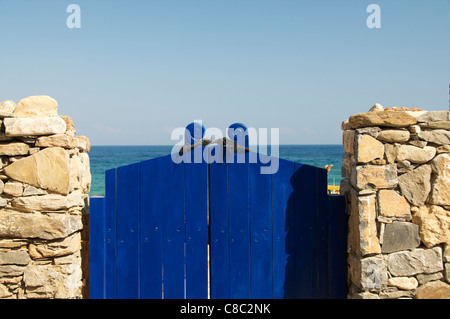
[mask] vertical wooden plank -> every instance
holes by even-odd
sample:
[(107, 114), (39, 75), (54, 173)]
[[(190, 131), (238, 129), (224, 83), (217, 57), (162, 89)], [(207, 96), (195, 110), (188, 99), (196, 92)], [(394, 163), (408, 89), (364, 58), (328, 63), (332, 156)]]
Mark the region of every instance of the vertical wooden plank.
[(121, 299), (132, 299), (139, 298), (139, 163), (117, 168), (117, 232), (116, 236), (117, 248), (117, 297)]
[(260, 170), (262, 166), (269, 166), (260, 162), (267, 163), (270, 161), (270, 156), (259, 154), (257, 163), (250, 163), (250, 179), (249, 183), (250, 195), (250, 227), (251, 235), (250, 239), (251, 247), (251, 258), (250, 262), (251, 270), (251, 290), (250, 297), (257, 299), (265, 299), (272, 298), (272, 239), (272, 174), (261, 174)]
[(245, 163), (237, 163), (238, 156), (234, 155), (234, 163), (228, 163), (229, 207), (229, 230), (230, 272), (230, 298), (246, 299), (250, 298), (250, 272), (249, 217), (249, 164), (247, 160)]
[(140, 163), (140, 261), (140, 298), (145, 299), (162, 299), (163, 243), (163, 192), (161, 186), (166, 180), (164, 173), (164, 161), (170, 160), (170, 156), (166, 156), (146, 161)]
[(346, 271), (347, 267), (346, 252), (346, 238), (347, 222), (345, 210), (345, 197), (340, 195), (328, 195), (329, 225), (328, 229), (329, 237), (329, 299), (346, 299)]
[(322, 299), (328, 298), (328, 269), (329, 265), (328, 254), (328, 211), (327, 188), (327, 173), (325, 169), (320, 168), (316, 168), (317, 190), (316, 188), (317, 216), (316, 236), (317, 276), (317, 298)]
[(294, 162), (279, 159), (279, 167), (277, 172), (273, 174), (273, 299), (279, 299), (283, 298), (290, 299), (295, 298), (295, 226), (295, 210), (294, 185)]
[(89, 299), (105, 299), (105, 220), (105, 197), (90, 197), (89, 218)]
[(185, 176), (184, 167), (184, 163), (176, 164), (170, 160), (166, 160), (163, 164), (163, 169), (165, 177), (165, 181), (157, 186), (162, 188), (163, 192), (163, 262), (163, 297), (166, 299), (181, 299), (185, 297), (185, 224), (184, 220), (185, 216), (185, 197), (184, 188), (185, 184), (184, 180)]
[(211, 252), (211, 299), (230, 299), (230, 276), (229, 241), (228, 218), (228, 172), (226, 163), (217, 163), (215, 162), (210, 164), (209, 194), (210, 196), (210, 228), (211, 234), (210, 238)]
[(296, 258), (296, 298), (317, 298), (317, 271), (316, 248), (316, 232), (317, 216), (316, 193), (317, 185), (316, 172), (316, 168), (308, 165), (295, 164), (294, 182), (295, 210), (295, 222)]
[[(192, 159), (191, 163), (185, 163), (185, 208), (186, 230), (186, 298), (191, 299), (208, 299), (208, 293), (208, 211), (207, 199), (208, 183), (207, 176), (208, 164), (203, 160), (199, 163), (194, 160), (194, 153), (192, 152)], [(204, 148), (199, 147), (195, 150), (201, 150)]]
[(116, 289), (116, 219), (116, 169), (110, 169), (105, 172), (105, 249), (105, 299), (113, 299), (117, 298)]

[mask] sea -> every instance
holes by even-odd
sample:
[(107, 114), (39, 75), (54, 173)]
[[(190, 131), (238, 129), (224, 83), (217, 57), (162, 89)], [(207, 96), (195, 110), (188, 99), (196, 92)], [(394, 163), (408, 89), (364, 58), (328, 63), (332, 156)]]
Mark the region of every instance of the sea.
[[(158, 145), (154, 146), (92, 146), (89, 154), (92, 179), (89, 196), (101, 196), (105, 194), (105, 171), (109, 169), (143, 161), (171, 154), (174, 147), (170, 145)], [(288, 160), (300, 163), (322, 168), (327, 165), (333, 165), (328, 175), (328, 185), (339, 185), (341, 180), (341, 169), (342, 157), (344, 153), (342, 145), (279, 145), (278, 157)], [(270, 155), (270, 146), (264, 153)]]

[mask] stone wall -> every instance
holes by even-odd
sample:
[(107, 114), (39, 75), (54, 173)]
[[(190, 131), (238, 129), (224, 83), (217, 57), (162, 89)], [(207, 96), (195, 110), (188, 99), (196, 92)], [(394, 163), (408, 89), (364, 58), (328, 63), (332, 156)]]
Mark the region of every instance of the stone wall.
[(88, 152), (90, 147), (89, 138), (82, 136), (75, 136), (75, 128), (70, 117), (57, 115), (57, 101), (47, 96), (33, 96), (21, 100), (16, 104), (9, 100), (0, 103), (0, 292), (0, 298), (82, 298), (81, 231), (83, 227), (82, 216), (91, 181)]
[(346, 194), (348, 219), (348, 298), (387, 298), (391, 299), (406, 298), (450, 298), (450, 116), (448, 111), (424, 111), (419, 109), (393, 108), (384, 108), (377, 103), (368, 112), (353, 115), (342, 123), (344, 152), (342, 170), (341, 194)]

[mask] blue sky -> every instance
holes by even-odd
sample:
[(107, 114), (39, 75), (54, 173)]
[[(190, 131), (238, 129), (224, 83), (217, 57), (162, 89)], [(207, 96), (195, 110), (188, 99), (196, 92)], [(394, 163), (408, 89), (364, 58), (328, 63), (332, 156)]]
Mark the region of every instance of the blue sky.
[[(223, 130), (234, 122), (242, 122), (254, 128), (280, 128), (280, 144), (341, 144), (340, 122), (352, 114), (366, 111), (376, 102), (386, 106), (403, 106), (437, 110), (448, 110), (448, 85), (450, 81), (450, 0), (416, 1), (397, 0), (381, 1), (349, 0), (345, 1), (257, 0), (93, 0), (49, 1), (0, 0), (0, 100), (12, 99), (16, 102), (27, 96), (45, 94), (55, 97), (59, 104), (59, 114), (71, 115), (79, 135), (87, 135), (94, 145), (133, 145), (174, 144), (170, 139), (172, 129), (184, 126), (196, 119), (201, 119), (206, 127), (216, 127)], [(81, 7), (81, 29), (70, 29), (66, 26), (67, 6), (73, 2)], [(366, 7), (373, 2), (381, 7), (381, 29), (368, 29)]]

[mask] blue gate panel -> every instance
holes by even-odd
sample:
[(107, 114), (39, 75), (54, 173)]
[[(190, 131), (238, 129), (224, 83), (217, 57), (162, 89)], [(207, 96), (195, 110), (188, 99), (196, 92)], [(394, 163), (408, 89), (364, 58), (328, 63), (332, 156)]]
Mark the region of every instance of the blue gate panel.
[(105, 234), (104, 228), (105, 218), (105, 197), (90, 197), (89, 222), (89, 238), (90, 242), (89, 253), (89, 295), (90, 299), (104, 299), (105, 297)]
[(346, 242), (347, 219), (345, 211), (345, 197), (340, 195), (328, 195), (328, 204), (329, 226), (328, 228), (329, 238), (329, 298), (334, 299), (346, 299), (346, 273), (347, 269)]
[(272, 277), (273, 273), (272, 264), (272, 174), (261, 174), (261, 167), (269, 166), (260, 162), (266, 163), (270, 161), (270, 156), (260, 155), (258, 158), (258, 162), (250, 164), (250, 226), (251, 265), (250, 269), (251, 277), (251, 291), (250, 298), (265, 299), (272, 298)]
[(139, 298), (139, 163), (120, 167), (117, 170), (117, 219), (116, 223), (117, 227), (116, 239), (117, 251), (117, 297), (121, 299)]
[(249, 230), (250, 225), (249, 214), (249, 163), (238, 163), (239, 158), (235, 155), (234, 164), (228, 164), (228, 171), (229, 199), (229, 231), (230, 271), (230, 298), (246, 299), (250, 298), (250, 248), (249, 241), (250, 237)]
[(105, 172), (105, 249), (105, 299), (114, 299), (117, 297), (116, 292), (116, 169), (110, 169)]
[(316, 298), (317, 292), (317, 280), (316, 239), (316, 226), (317, 212), (316, 191), (317, 187), (316, 172), (316, 168), (308, 165), (296, 164), (294, 176), (295, 216), (295, 240), (296, 252), (295, 256), (296, 274), (296, 298)]
[(185, 224), (184, 220), (185, 216), (184, 211), (185, 196), (184, 187), (185, 176), (184, 163), (176, 164), (170, 160), (164, 161), (163, 171), (165, 178), (155, 187), (160, 187), (163, 192), (162, 200), (163, 204), (162, 210), (163, 218), (163, 291), (165, 299), (180, 299), (185, 298), (185, 278), (184, 274), (185, 268)]
[[(205, 162), (195, 164), (193, 160), (191, 164), (185, 164), (185, 193), (186, 247), (186, 298), (193, 299), (204, 299), (208, 298), (208, 205), (208, 164)], [(202, 148), (197, 149), (202, 151)]]
[(272, 199), (273, 211), (273, 298), (278, 299), (291, 299), (295, 298), (295, 204), (293, 180), (294, 168), (294, 162), (279, 159), (279, 167), (277, 172), (272, 175), (273, 183), (273, 195)]
[(328, 260), (328, 210), (327, 177), (327, 171), (324, 169), (316, 168), (317, 179), (316, 190), (317, 213), (316, 236), (317, 272), (317, 294), (316, 298), (323, 299), (328, 298), (329, 285), (328, 270), (329, 263)]
[(160, 185), (165, 181), (164, 169), (164, 164), (167, 159), (165, 156), (159, 158), (141, 162), (140, 167), (140, 260), (140, 298), (145, 299), (161, 299), (163, 288), (163, 202), (163, 193)]
[[(279, 159), (278, 170), (272, 174), (262, 174), (261, 168), (268, 167), (272, 157), (253, 153), (244, 155), (246, 162), (242, 163), (242, 155), (224, 154), (232, 162), (194, 163), (193, 156), (201, 154), (205, 148), (196, 148), (194, 152), (182, 155), (191, 162), (174, 163), (170, 155), (105, 171), (105, 198), (91, 198), (90, 219), (90, 298), (204, 299), (293, 298), (346, 298), (346, 221), (344, 196), (327, 195), (327, 170)], [(258, 160), (249, 164), (249, 158)]]
[(210, 197), (210, 219), (211, 239), (210, 243), (211, 259), (211, 299), (230, 299), (230, 267), (229, 244), (228, 214), (229, 210), (228, 191), (228, 172), (226, 163), (211, 163), (210, 168), (209, 181), (210, 189), (209, 193)]

